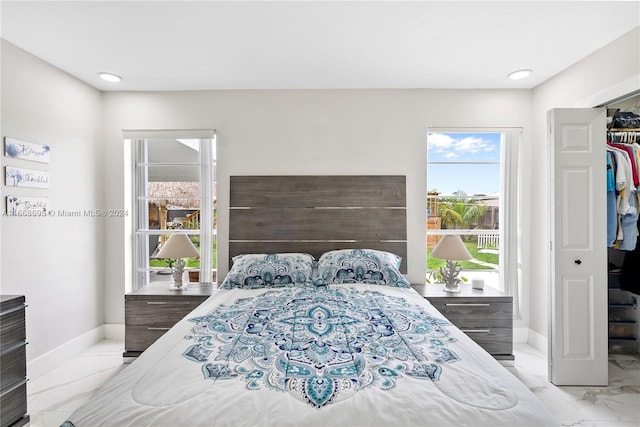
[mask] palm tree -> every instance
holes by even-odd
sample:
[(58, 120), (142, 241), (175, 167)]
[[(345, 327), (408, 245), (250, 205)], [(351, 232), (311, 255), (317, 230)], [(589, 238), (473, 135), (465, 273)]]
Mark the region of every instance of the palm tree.
[(487, 207), (484, 202), (475, 199), (466, 195), (464, 191), (460, 190), (454, 193), (454, 197), (445, 198), (440, 201), (438, 207), (438, 214), (444, 227), (450, 229), (470, 228), (474, 223), (485, 214)]

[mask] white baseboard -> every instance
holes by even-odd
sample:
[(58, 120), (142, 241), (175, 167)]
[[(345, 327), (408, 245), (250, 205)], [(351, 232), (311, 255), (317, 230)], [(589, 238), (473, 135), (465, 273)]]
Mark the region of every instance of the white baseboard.
[(548, 354), (548, 338), (534, 331), (529, 329), (528, 338), (527, 343), (543, 354), (545, 355)]
[(95, 344), (105, 339), (116, 339), (124, 340), (124, 325), (102, 325), (73, 339), (42, 355), (32, 360), (27, 362), (27, 376), (31, 381), (47, 373), (64, 362), (76, 356)]
[(513, 342), (516, 343), (527, 343), (528, 341), (529, 332), (529, 328), (525, 327), (514, 327), (513, 330)]
[(103, 324), (104, 330), (104, 339), (121, 341), (124, 342), (125, 333), (125, 329), (124, 324)]

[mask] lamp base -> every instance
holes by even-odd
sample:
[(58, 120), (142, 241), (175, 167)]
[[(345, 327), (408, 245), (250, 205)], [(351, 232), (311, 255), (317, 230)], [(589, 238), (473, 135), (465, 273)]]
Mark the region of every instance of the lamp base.
[(445, 292), (456, 293), (462, 292), (461, 291), (459, 284), (460, 283), (459, 274), (461, 270), (459, 264), (451, 260), (446, 260), (446, 267), (441, 267), (440, 271), (444, 284), (445, 284), (443, 289)]
[(182, 290), (187, 288), (188, 283), (183, 283), (183, 276), (185, 263), (183, 259), (177, 259), (175, 264), (173, 268), (173, 276), (174, 282), (169, 287), (170, 290)]

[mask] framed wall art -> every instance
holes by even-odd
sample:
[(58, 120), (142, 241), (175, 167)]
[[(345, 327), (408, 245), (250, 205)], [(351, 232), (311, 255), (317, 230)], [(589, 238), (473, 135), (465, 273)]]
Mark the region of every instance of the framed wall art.
[(49, 172), (47, 171), (29, 169), (6, 166), (5, 169), (5, 185), (9, 187), (18, 187), (41, 188), (45, 189), (49, 187)]
[(23, 141), (13, 138), (5, 137), (5, 156), (18, 159), (34, 161), (48, 164), (50, 160), (50, 147), (47, 145), (40, 144)]
[(13, 196), (6, 196), (6, 211), (8, 216), (48, 216), (50, 211), (49, 198), (47, 197), (35, 197)]

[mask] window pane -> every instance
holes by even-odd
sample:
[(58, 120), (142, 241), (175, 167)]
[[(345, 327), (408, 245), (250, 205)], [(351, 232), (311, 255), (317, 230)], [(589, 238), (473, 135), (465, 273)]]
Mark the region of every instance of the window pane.
[(189, 183), (192, 182), (196, 183), (200, 181), (200, 174), (198, 165), (186, 164), (174, 164), (160, 165), (154, 164), (152, 165), (147, 165), (143, 166), (147, 170), (149, 182), (185, 182)]
[(500, 189), (500, 164), (458, 164), (454, 163), (446, 164), (433, 164), (429, 163), (427, 166), (427, 181), (429, 191), (436, 191), (442, 195), (465, 195), (469, 196), (478, 195), (493, 195), (498, 196)]
[(428, 133), (428, 161), (430, 162), (500, 162), (500, 148), (501, 134), (484, 132), (478, 133), (470, 133), (457, 132), (453, 133)]
[(200, 229), (200, 198), (195, 198), (165, 197), (159, 198), (141, 199), (140, 202), (143, 206), (146, 204), (148, 208), (148, 230), (161, 229), (187, 229), (196, 230)]
[(437, 230), (484, 229), (499, 230), (499, 217), (500, 197), (499, 193), (493, 193), (485, 195), (476, 195), (472, 196), (460, 195), (442, 195), (436, 191), (430, 191), (427, 195), (427, 206), (428, 230)]
[[(499, 234), (496, 229), (496, 232), (485, 232), (481, 234), (469, 234), (461, 235), (462, 240), (472, 257), (472, 260), (461, 261), (457, 261), (462, 269), (460, 276), (465, 283), (471, 283), (472, 279), (480, 278), (484, 280), (485, 285), (499, 288), (500, 261), (499, 258)], [(441, 235), (427, 235), (427, 281), (431, 283), (440, 283), (438, 274), (440, 267), (445, 267), (445, 260), (432, 257), (430, 255), (433, 249), (439, 240)]]
[[(151, 234), (138, 235), (138, 240), (141, 244), (148, 243), (149, 255), (146, 260), (146, 264), (141, 264), (138, 268), (138, 274), (147, 277), (147, 283), (173, 280), (171, 274), (171, 265), (175, 260), (166, 259), (157, 257), (162, 245), (166, 242), (170, 235), (168, 234), (159, 234), (155, 233)], [(199, 257), (190, 257), (185, 259), (185, 270), (197, 270), (200, 265), (200, 261)], [(199, 245), (200, 236), (196, 233), (188, 236), (196, 248), (201, 252)]]
[(148, 139), (148, 144), (147, 161), (150, 163), (164, 164), (171, 163), (186, 163), (199, 164), (199, 140), (171, 139)]

